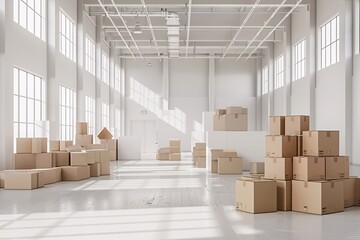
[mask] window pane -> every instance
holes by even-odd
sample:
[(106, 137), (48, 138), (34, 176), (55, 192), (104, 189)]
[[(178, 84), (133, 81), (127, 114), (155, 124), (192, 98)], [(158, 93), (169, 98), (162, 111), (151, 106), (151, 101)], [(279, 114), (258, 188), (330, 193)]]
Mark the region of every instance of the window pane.
[(20, 137), (27, 137), (27, 130), (26, 123), (20, 123), (19, 126), (19, 131), (20, 129), (19, 136)]
[(40, 38), (41, 38), (41, 19), (40, 15), (37, 15), (36, 13), (35, 18), (35, 35)]
[(27, 10), (26, 6), (23, 1), (20, 1), (20, 13), (19, 11), (20, 19), (20, 25), (25, 28), (27, 27)]
[(20, 77), (19, 81), (20, 79), (19, 85), (20, 95), (25, 96), (27, 95), (26, 90), (27, 85), (27, 81), (26, 72), (22, 71), (20, 71)]
[(30, 74), (27, 74), (28, 78), (27, 82), (28, 84), (27, 88), (28, 92), (28, 95), (27, 96), (31, 98), (34, 98), (34, 75)]
[(19, 121), (22, 122), (26, 122), (27, 120), (26, 112), (27, 106), (26, 98), (24, 97), (20, 97), (19, 100), (20, 98), (19, 111)]
[(14, 21), (17, 23), (19, 23), (19, 0), (14, 0), (14, 5), (13, 3), (14, 9)]
[(27, 26), (28, 25), (27, 29), (32, 33), (34, 33), (34, 11), (32, 9), (28, 8), (28, 16), (27, 20), (28, 22)]
[(13, 71), (14, 75), (14, 79), (13, 84), (14, 82), (14, 94), (19, 94), (18, 83), (19, 82), (18, 69), (14, 68), (14, 73)]
[(19, 121), (19, 115), (18, 117), (19, 110), (18, 106), (19, 102), (18, 103), (19, 99), (18, 96), (14, 96), (14, 110), (13, 108), (14, 116), (14, 121), (17, 122)]

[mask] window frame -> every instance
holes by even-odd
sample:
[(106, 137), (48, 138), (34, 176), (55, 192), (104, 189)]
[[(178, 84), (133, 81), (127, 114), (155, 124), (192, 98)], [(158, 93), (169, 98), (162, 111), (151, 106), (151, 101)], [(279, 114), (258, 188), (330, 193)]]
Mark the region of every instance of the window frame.
[(274, 89), (278, 89), (284, 86), (285, 82), (284, 81), (284, 54), (280, 54), (275, 60), (275, 76), (274, 85)]
[(101, 76), (102, 82), (108, 85), (110, 84), (110, 65), (109, 60), (110, 60), (108, 55), (103, 51), (102, 50), (101, 62), (102, 74)]
[(306, 59), (307, 61), (306, 54), (306, 38), (304, 38), (296, 43), (294, 46), (293, 51), (293, 81), (299, 80), (300, 79), (306, 76)]
[(91, 74), (95, 76), (96, 57), (96, 51), (95, 42), (87, 35), (86, 34), (85, 41), (85, 70)]
[[(340, 44), (340, 18), (339, 14), (338, 14), (328, 20), (324, 24), (320, 26), (320, 43), (319, 41), (320, 49), (320, 70), (324, 69), (337, 63), (340, 61), (340, 50), (339, 52)], [(333, 54), (335, 54), (335, 57), (333, 58)], [(333, 33), (333, 30), (335, 30), (335, 33)], [(335, 26), (335, 29), (332, 28)], [(335, 36), (335, 39), (332, 38)]]
[(95, 135), (95, 131), (96, 111), (96, 105), (95, 98), (93, 98), (89, 96), (85, 96), (85, 119), (88, 124), (88, 130), (89, 134), (91, 134)]
[(102, 120), (101, 124), (102, 122), (102, 127), (105, 127), (109, 129), (110, 125), (110, 105), (106, 103), (102, 102)]
[(62, 85), (59, 85), (59, 139), (62, 140), (73, 140), (75, 134), (76, 112), (76, 92), (70, 88), (66, 87)]
[[(76, 25), (74, 20), (62, 9), (60, 9), (59, 12), (59, 52), (72, 61), (76, 63)], [(64, 17), (64, 21), (63, 23), (63, 19)], [(63, 25), (65, 25), (64, 27), (63, 29)]]

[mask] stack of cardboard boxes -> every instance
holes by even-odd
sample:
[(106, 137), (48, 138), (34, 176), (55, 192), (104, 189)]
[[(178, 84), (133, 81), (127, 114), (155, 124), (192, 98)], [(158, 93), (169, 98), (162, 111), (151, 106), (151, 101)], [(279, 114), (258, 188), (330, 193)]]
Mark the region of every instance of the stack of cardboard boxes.
[(75, 145), (83, 147), (93, 144), (93, 135), (88, 135), (88, 123), (86, 122), (78, 122), (77, 121), (76, 126)]
[(225, 109), (219, 109), (215, 111), (215, 114), (213, 118), (213, 130), (216, 131), (247, 131), (248, 127), (248, 112), (247, 108), (239, 107), (228, 107)]
[(195, 147), (193, 147), (192, 156), (193, 164), (198, 168), (206, 168), (206, 143), (195, 143)]
[(156, 159), (159, 160), (167, 160), (180, 161), (181, 159), (181, 141), (178, 139), (170, 139), (169, 142), (169, 147), (161, 148), (159, 148), (156, 155)]
[(117, 139), (113, 139), (113, 136), (105, 127), (98, 135), (101, 145), (105, 146), (105, 149), (109, 150), (110, 157), (110, 161), (111, 159), (113, 161), (118, 159), (118, 143)]
[(232, 150), (215, 149), (211, 149), (211, 171), (212, 173), (225, 174), (242, 174), (243, 168), (243, 163), (242, 158), (238, 156), (236, 151)]

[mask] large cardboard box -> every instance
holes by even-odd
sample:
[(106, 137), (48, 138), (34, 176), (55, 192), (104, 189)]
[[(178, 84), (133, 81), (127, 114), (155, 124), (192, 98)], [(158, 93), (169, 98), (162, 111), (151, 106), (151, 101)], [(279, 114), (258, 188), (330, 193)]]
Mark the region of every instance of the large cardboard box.
[(14, 169), (32, 169), (36, 168), (36, 163), (35, 154), (14, 154), (13, 160), (14, 164)]
[(110, 154), (109, 150), (99, 150), (99, 157), (101, 173), (102, 177), (104, 175), (110, 175)]
[(196, 166), (198, 168), (206, 168), (206, 157), (197, 157)]
[(90, 177), (90, 166), (86, 165), (88, 166), (71, 166), (61, 167), (61, 175), (62, 181), (77, 181), (86, 179)]
[(56, 167), (70, 166), (70, 153), (61, 151), (57, 152), (52, 152), (53, 164)]
[(218, 173), (218, 160), (211, 160), (211, 173)]
[(60, 151), (60, 141), (56, 140), (54, 141), (49, 141), (49, 146), (50, 152), (56, 151)]
[(182, 160), (181, 159), (181, 154), (179, 153), (170, 153), (169, 156), (169, 160), (178, 161)]
[(271, 135), (285, 135), (285, 116), (270, 116), (269, 119), (269, 127), (268, 134)]
[(30, 190), (42, 187), (44, 186), (44, 175), (42, 172), (30, 170), (7, 170), (6, 172), (5, 170), (4, 183), (4, 188), (10, 190)]
[(192, 155), (195, 157), (206, 157), (206, 150), (202, 149), (193, 149), (193, 151)]
[(43, 172), (44, 176), (44, 184), (46, 185), (56, 183), (61, 181), (61, 168), (57, 167), (56, 168), (38, 169), (36, 171)]
[(355, 206), (356, 196), (356, 181), (357, 177), (351, 177), (347, 179), (345, 179), (343, 180), (344, 188), (344, 206), (345, 208)]
[(310, 120), (309, 122), (310, 117), (308, 116), (286, 116), (285, 119), (285, 135), (292, 135), (290, 136), (302, 135), (303, 130), (304, 131), (308, 131), (309, 130)]
[(112, 139), (113, 137), (113, 136), (107, 128), (106, 127), (104, 128), (103, 129), (98, 135), (98, 138), (101, 139)]
[(179, 147), (179, 149), (181, 145), (181, 141), (178, 139), (170, 139), (169, 142), (169, 146), (172, 147)]
[(70, 153), (70, 162), (71, 166), (87, 166), (88, 164), (88, 153), (86, 152), (74, 152)]
[[(223, 154), (223, 149), (212, 149), (210, 150), (211, 154), (211, 158), (212, 160), (216, 160), (220, 157), (221, 157), (222, 152)], [(237, 155), (236, 156), (237, 158)]]
[(291, 211), (292, 209), (292, 182), (290, 181), (276, 180), (277, 186), (277, 210), (280, 211)]
[(265, 163), (263, 162), (250, 162), (250, 174), (264, 174), (265, 170)]
[(37, 153), (39, 154), (35, 154), (36, 168), (38, 169), (47, 168), (51, 168), (53, 167), (53, 163), (52, 154), (50, 153)]
[(41, 153), (42, 151), (42, 145), (43, 143), (41, 138), (16, 138), (16, 153), (24, 154), (35, 153)]
[(325, 180), (325, 158), (323, 157), (294, 157), (293, 160), (293, 180), (310, 181), (318, 181)]
[(337, 157), (325, 157), (325, 179), (327, 180), (344, 179), (349, 178), (349, 158), (346, 156), (341, 156)]
[(198, 142), (196, 143), (195, 144), (195, 149), (200, 150), (206, 150), (206, 143), (202, 143)]
[(5, 172), (4, 171), (0, 171), (0, 188), (4, 188), (4, 184)]
[(266, 157), (292, 157), (297, 155), (297, 140), (296, 136), (266, 136)]
[(303, 134), (303, 155), (306, 156), (339, 156), (339, 131), (304, 131)]
[(66, 151), (67, 148), (73, 145), (73, 141), (60, 141), (60, 151)]
[(265, 180), (253, 178), (254, 179), (249, 178), (243, 179), (236, 180), (236, 209), (242, 211), (253, 213), (258, 213), (277, 212), (277, 185), (275, 181), (271, 180)]
[(91, 145), (87, 145), (83, 147), (85, 150), (94, 150), (103, 149), (107, 149), (106, 145), (104, 144), (89, 144)]
[(75, 138), (75, 145), (82, 146), (82, 147), (93, 144), (93, 135), (76, 135)]
[(355, 181), (355, 189), (356, 187), (355, 194), (355, 205), (360, 206), (360, 178), (356, 178)]
[(158, 152), (156, 156), (156, 159), (159, 160), (169, 160), (169, 153), (160, 153)]
[(344, 210), (344, 190), (343, 181), (339, 180), (329, 181), (312, 182), (292, 180), (292, 210), (294, 211), (317, 214), (322, 215), (331, 213), (340, 212)]
[(247, 114), (248, 112), (247, 110), (249, 109), (238, 106), (229, 106), (231, 107), (227, 107), (226, 110), (226, 114)]
[(77, 122), (76, 125), (76, 135), (87, 135), (88, 133), (88, 123), (86, 122)]
[(301, 136), (297, 136), (297, 156), (302, 156), (303, 152), (303, 137)]
[(243, 168), (243, 163), (242, 158), (236, 157), (220, 157), (218, 160), (218, 173), (221, 174), (242, 174)]
[(267, 179), (282, 180), (292, 180), (293, 176), (293, 167), (292, 158), (265, 158), (265, 178)]
[(247, 131), (248, 129), (248, 118), (247, 114), (226, 114), (219, 117), (226, 119), (225, 120), (225, 131)]
[(216, 110), (215, 111), (215, 115), (221, 116), (219, 115), (225, 115), (226, 113), (226, 109), (218, 109)]
[(213, 131), (224, 131), (226, 130), (225, 123), (225, 119), (226, 118), (222, 117), (226, 115), (214, 115), (213, 118)]
[(90, 177), (97, 177), (101, 176), (101, 166), (99, 162), (94, 163), (90, 164), (89, 163), (90, 169)]
[(165, 153), (169, 154), (170, 152), (170, 148), (168, 147), (164, 148), (159, 148), (157, 152), (159, 154)]
[(111, 150), (117, 150), (118, 148), (118, 140), (116, 139), (102, 139), (101, 138), (100, 143), (106, 146), (106, 149)]
[(170, 147), (170, 153), (180, 153), (181, 151), (180, 147)]

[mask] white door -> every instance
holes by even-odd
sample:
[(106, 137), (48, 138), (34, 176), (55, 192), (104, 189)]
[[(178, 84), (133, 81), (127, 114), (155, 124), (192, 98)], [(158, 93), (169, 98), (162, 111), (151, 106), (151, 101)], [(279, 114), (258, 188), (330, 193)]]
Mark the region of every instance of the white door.
[(131, 136), (136, 136), (137, 138), (138, 136), (141, 141), (141, 149), (142, 153), (155, 153), (157, 148), (156, 147), (156, 141), (157, 143), (156, 134), (156, 121), (152, 120), (134, 120), (132, 121), (131, 122)]

